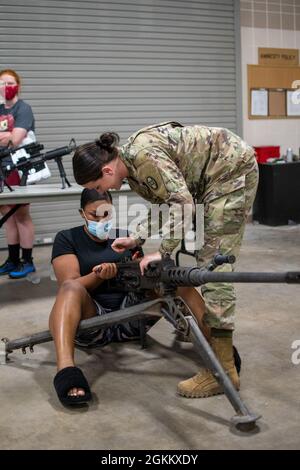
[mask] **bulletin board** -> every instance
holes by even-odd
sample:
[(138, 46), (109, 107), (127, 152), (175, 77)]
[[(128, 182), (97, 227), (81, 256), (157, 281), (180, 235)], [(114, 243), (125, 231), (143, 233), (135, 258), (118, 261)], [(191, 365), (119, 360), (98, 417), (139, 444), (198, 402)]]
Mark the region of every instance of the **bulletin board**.
[(248, 115), (249, 119), (291, 119), (300, 118), (300, 99), (299, 87), (296, 93), (297, 88), (292, 89), (292, 83), (297, 80), (300, 81), (300, 66), (288, 66), (248, 65)]

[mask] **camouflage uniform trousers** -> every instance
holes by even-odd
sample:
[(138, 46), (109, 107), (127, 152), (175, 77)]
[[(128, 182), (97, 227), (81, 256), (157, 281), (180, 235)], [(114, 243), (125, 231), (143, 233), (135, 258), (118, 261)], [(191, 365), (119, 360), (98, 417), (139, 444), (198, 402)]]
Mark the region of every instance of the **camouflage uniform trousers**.
[[(237, 191), (234, 191), (216, 199), (210, 200), (206, 202), (205, 197), (202, 202), (204, 206), (204, 243), (203, 248), (195, 253), (198, 266), (202, 267), (207, 265), (217, 252), (227, 255), (232, 254), (237, 257), (239, 253), (246, 225), (247, 217), (254, 201), (258, 182), (258, 169), (256, 164), (254, 170), (249, 173), (245, 176), (245, 186)], [(230, 330), (234, 330), (234, 319), (236, 300), (234, 288), (232, 284), (226, 283), (207, 283), (201, 287), (201, 292), (205, 302), (205, 308), (204, 321), (209, 327)], [(216, 268), (214, 272), (233, 272), (233, 265), (225, 264)]]

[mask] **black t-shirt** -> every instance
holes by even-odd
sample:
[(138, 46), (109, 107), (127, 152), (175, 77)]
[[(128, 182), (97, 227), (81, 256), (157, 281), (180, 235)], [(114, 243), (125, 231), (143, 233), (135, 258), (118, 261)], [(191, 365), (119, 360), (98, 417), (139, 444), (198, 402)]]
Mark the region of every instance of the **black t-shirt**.
[[(68, 254), (73, 254), (77, 257), (79, 264), (81, 277), (90, 274), (93, 267), (101, 263), (107, 262), (108, 263), (119, 262), (125, 259), (131, 258), (132, 253), (128, 250), (120, 254), (114, 251), (111, 247), (114, 239), (108, 239), (107, 241), (99, 242), (93, 240), (86, 232), (83, 226), (80, 226), (58, 232), (55, 238), (52, 251), (52, 256), (51, 261), (60, 256)], [(113, 310), (118, 308), (124, 298), (124, 293), (120, 292), (115, 292), (116, 288), (112, 280), (110, 280), (110, 285), (115, 287), (112, 293), (106, 280), (101, 285), (91, 292), (91, 296), (101, 304), (104, 308), (108, 308)], [(128, 237), (128, 231), (116, 229), (116, 237)]]

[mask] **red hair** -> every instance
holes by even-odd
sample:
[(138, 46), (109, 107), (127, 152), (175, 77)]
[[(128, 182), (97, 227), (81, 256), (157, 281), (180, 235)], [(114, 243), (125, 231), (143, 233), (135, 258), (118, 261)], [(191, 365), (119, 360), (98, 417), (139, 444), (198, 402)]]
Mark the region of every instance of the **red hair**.
[(0, 77), (5, 74), (7, 74), (13, 76), (19, 86), (21, 85), (21, 79), (17, 72), (12, 69), (5, 69), (0, 71)]

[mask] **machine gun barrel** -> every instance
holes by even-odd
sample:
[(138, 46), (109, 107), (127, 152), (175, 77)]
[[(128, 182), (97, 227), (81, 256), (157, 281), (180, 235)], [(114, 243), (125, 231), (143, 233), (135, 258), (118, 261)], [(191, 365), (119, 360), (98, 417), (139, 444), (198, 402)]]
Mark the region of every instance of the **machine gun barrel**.
[(195, 267), (190, 268), (180, 267), (176, 267), (172, 268), (166, 268), (162, 270), (161, 277), (161, 281), (168, 284), (169, 283), (176, 286), (199, 286), (209, 282), (238, 283), (280, 283), (295, 284), (300, 283), (300, 272), (259, 272), (211, 272)]
[(68, 146), (61, 147), (50, 151), (46, 152), (43, 156), (44, 161), (48, 161), (50, 160), (59, 158), (71, 153), (75, 150), (76, 146), (75, 140), (73, 139), (72, 138)]

